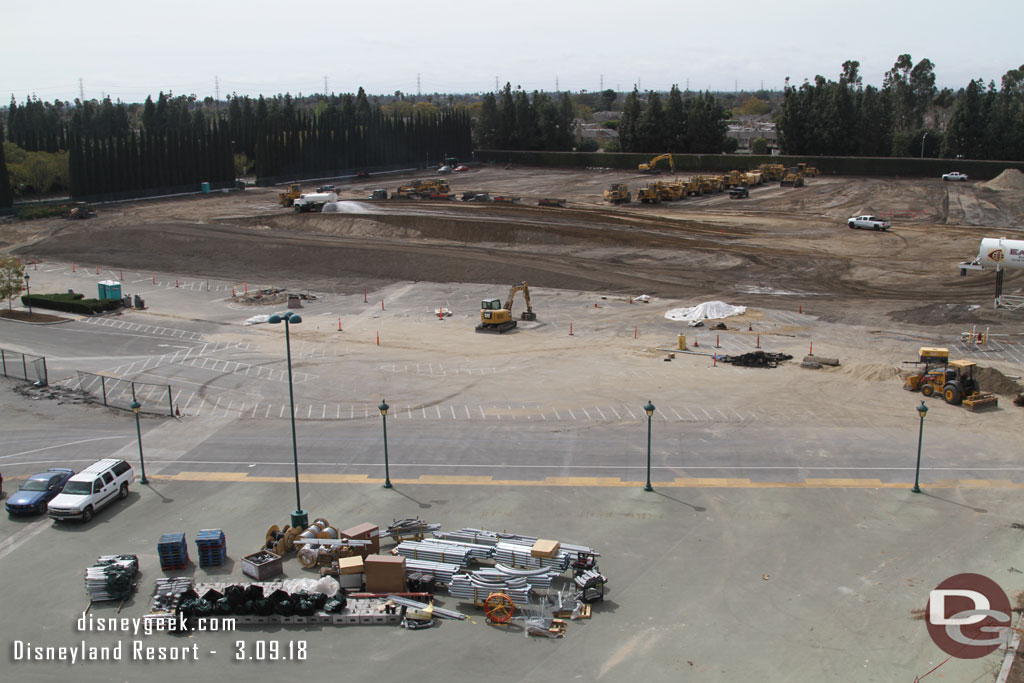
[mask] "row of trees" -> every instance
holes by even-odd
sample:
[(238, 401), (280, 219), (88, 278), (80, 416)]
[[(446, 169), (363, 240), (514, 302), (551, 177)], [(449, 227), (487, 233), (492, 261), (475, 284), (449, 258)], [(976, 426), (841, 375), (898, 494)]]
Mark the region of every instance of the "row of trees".
[(105, 138), (94, 138), (72, 135), (69, 162), (70, 190), (73, 197), (83, 197), (136, 192), (156, 188), (172, 188), (196, 185), (202, 182), (233, 182), (234, 166), (229, 139), (222, 134), (220, 125), (215, 122), (201, 131), (139, 132)]
[(736, 150), (736, 141), (726, 137), (728, 113), (710, 92), (696, 94), (684, 99), (678, 86), (673, 85), (663, 106), (659, 93), (648, 92), (645, 106), (641, 105), (639, 94), (636, 88), (628, 95), (618, 125), (620, 151), (630, 152), (717, 153)]
[(487, 149), (571, 151), (575, 143), (575, 115), (572, 101), (567, 93), (562, 93), (557, 102), (550, 94), (534, 91), (531, 98), (520, 88), (513, 93), (510, 83), (506, 83), (504, 89), (496, 96), (490, 92), (484, 96), (476, 123), (476, 135), (479, 147)]
[(881, 89), (863, 85), (857, 60), (844, 62), (838, 82), (819, 77), (798, 87), (787, 85), (777, 123), (781, 150), (788, 154), (848, 156), (933, 156), (1009, 160), (1024, 160), (1024, 65), (1003, 75), (1001, 88), (975, 80), (959, 93), (935, 87), (934, 65), (927, 58), (914, 63), (910, 55), (904, 53), (885, 75)]

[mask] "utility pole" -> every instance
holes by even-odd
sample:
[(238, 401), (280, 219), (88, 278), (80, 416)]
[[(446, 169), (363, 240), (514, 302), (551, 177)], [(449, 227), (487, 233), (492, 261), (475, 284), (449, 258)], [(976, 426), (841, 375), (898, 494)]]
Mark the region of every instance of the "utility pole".
[(328, 86), (328, 78), (325, 74), (324, 79), (324, 94), (325, 96), (329, 93)]
[(560, 92), (559, 85), (559, 80), (557, 75), (556, 74), (555, 85), (555, 91), (556, 93)]
[(603, 91), (604, 89), (603, 80), (603, 74), (601, 74), (600, 77), (600, 91), (604, 92)]
[(215, 109), (219, 114), (219, 77), (215, 74)]
[(80, 101), (84, 103), (84, 91), (83, 80), (80, 76), (79, 81), (80, 97)]
[(420, 73), (417, 73), (417, 97), (421, 96), (421, 86)]
[(499, 80), (498, 76), (495, 76), (495, 91), (496, 93), (500, 90), (499, 85)]

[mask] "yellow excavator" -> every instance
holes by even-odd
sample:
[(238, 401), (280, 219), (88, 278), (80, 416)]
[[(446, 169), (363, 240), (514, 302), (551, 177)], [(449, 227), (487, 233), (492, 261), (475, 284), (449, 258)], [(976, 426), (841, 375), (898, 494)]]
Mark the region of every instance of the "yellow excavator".
[(518, 322), (511, 316), (511, 309), (516, 292), (522, 291), (526, 304), (526, 311), (521, 313), (520, 319), (527, 321), (536, 320), (536, 314), (532, 309), (527, 281), (511, 286), (507, 299), (504, 304), (498, 299), (482, 300), (481, 305), (480, 323), (476, 328), (476, 332), (495, 332), (500, 334), (516, 327)]
[(668, 153), (656, 156), (649, 161), (651, 162), (642, 163), (638, 165), (638, 171), (645, 172), (659, 172), (656, 167), (660, 161), (667, 160), (669, 164), (672, 173), (675, 173), (675, 169), (674, 160), (672, 154)]

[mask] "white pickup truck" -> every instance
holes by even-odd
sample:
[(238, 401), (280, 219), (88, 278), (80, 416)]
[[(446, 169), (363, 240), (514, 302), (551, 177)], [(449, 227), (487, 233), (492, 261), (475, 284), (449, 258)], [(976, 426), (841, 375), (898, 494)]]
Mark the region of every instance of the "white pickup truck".
[(871, 215), (862, 215), (848, 219), (848, 224), (850, 228), (863, 229), (870, 229), (878, 231), (887, 231), (891, 226), (891, 222)]
[(944, 181), (968, 181), (968, 175), (956, 171), (944, 174), (941, 176)]

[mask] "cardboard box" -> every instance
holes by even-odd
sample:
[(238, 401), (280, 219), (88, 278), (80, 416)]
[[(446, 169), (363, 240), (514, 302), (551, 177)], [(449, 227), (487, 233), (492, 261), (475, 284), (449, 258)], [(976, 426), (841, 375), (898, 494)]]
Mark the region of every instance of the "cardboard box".
[(370, 555), (376, 555), (380, 550), (380, 537), (379, 526), (369, 523), (362, 523), (339, 533), (340, 539), (369, 540), (370, 544), (365, 546), (361, 546), (358, 551), (364, 558)]
[(356, 555), (351, 557), (339, 558), (338, 563), (339, 572), (341, 575), (354, 574), (362, 574), (364, 571), (364, 564), (363, 557), (359, 555)]
[(365, 558), (364, 567), (366, 591), (372, 593), (405, 592), (406, 558), (401, 556), (390, 556), (372, 555)]
[(542, 539), (538, 539), (531, 549), (531, 556), (538, 558), (554, 558), (560, 549), (560, 542), (556, 541)]

